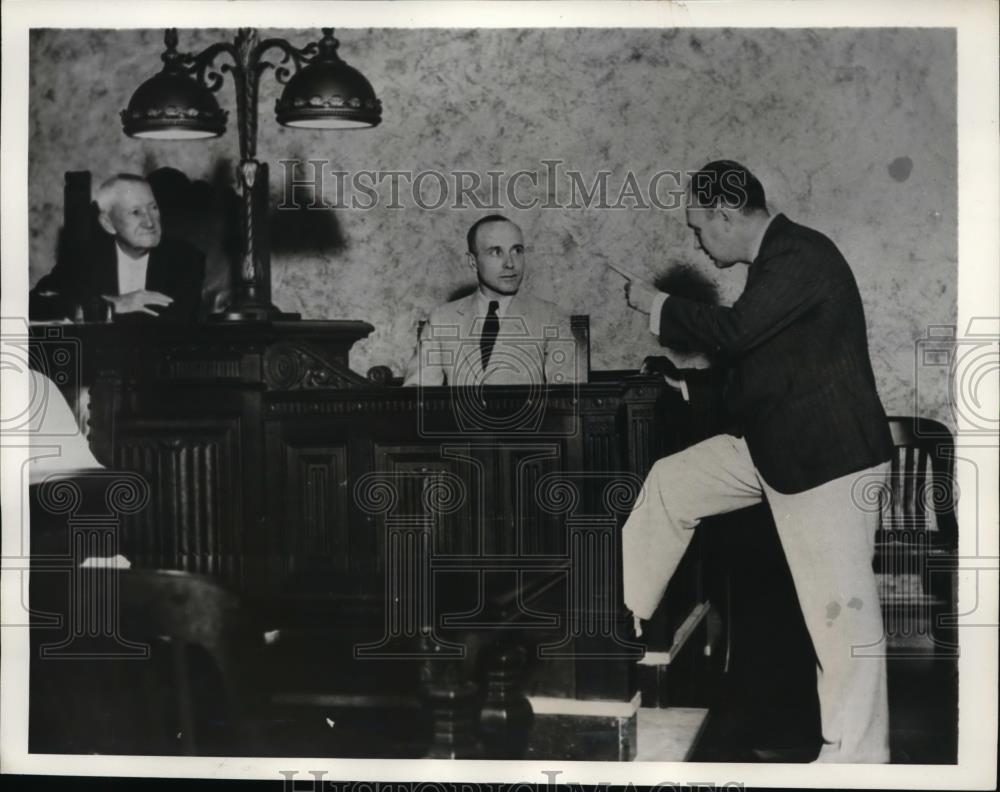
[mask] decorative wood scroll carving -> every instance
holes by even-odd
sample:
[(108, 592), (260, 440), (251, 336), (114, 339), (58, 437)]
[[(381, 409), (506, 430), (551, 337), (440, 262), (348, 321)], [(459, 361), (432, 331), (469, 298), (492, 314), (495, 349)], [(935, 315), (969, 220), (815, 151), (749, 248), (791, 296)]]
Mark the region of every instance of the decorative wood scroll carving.
[(286, 391), (291, 390), (335, 389), (370, 387), (371, 382), (347, 368), (327, 359), (319, 353), (302, 344), (284, 343), (277, 343), (267, 347), (264, 353), (263, 364), (263, 375), (265, 383), (269, 389)]

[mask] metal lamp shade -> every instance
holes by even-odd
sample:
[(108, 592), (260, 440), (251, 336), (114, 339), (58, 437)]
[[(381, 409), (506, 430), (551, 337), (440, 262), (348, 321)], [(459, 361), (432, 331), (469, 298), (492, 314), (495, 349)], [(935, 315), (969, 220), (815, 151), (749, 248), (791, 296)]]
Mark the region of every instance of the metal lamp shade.
[(294, 75), (285, 88), (275, 107), (277, 121), (284, 126), (303, 128), (336, 129), (367, 128), (377, 126), (381, 121), (381, 104), (368, 80), (358, 71), (338, 58), (316, 61)]
[(172, 73), (165, 70), (145, 82), (135, 91), (126, 109), (120, 112), (125, 134), (131, 137), (153, 139), (191, 139), (217, 137), (225, 131), (227, 113), (220, 108), (214, 96), (210, 90), (184, 74)]

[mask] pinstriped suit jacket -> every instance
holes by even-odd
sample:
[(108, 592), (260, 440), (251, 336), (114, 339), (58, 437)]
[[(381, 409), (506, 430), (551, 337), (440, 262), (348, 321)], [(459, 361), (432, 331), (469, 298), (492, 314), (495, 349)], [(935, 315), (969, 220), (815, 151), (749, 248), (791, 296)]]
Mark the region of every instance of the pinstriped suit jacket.
[[(892, 445), (885, 414), (877, 393), (868, 350), (865, 317), (857, 284), (847, 263), (830, 239), (779, 214), (773, 219), (763, 239), (759, 254), (750, 266), (745, 289), (733, 307), (713, 306), (673, 297), (666, 299), (660, 316), (660, 340), (665, 346), (682, 339), (714, 353), (728, 363), (721, 381), (726, 410), (736, 430), (744, 435), (756, 468), (770, 486), (782, 493), (800, 492), (889, 459)], [(696, 399), (703, 382), (695, 375), (688, 382)]]

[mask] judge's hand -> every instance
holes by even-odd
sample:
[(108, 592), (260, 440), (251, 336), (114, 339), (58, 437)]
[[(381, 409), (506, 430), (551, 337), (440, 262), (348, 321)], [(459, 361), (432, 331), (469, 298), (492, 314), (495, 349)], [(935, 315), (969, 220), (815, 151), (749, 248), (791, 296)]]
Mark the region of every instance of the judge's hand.
[(166, 307), (173, 303), (173, 298), (156, 291), (141, 289), (118, 296), (104, 295), (104, 299), (113, 305), (115, 314), (136, 313), (144, 313), (154, 316), (161, 315), (156, 311), (152, 310), (150, 306)]
[(654, 299), (656, 298), (658, 291), (641, 281), (635, 280), (628, 280), (625, 285), (625, 291), (626, 301), (629, 306), (635, 310), (647, 315), (650, 313)]

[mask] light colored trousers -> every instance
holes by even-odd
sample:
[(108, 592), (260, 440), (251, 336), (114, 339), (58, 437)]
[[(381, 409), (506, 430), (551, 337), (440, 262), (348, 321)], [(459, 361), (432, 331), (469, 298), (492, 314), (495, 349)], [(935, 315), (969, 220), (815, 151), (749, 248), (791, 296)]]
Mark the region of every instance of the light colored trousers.
[(824, 744), (817, 762), (883, 763), (888, 761), (888, 712), (885, 658), (852, 655), (852, 648), (876, 645), (883, 637), (882, 617), (872, 561), (879, 513), (871, 494), (884, 484), (888, 463), (831, 481), (807, 491), (790, 495), (773, 491), (756, 470), (744, 440), (728, 435), (718, 435), (655, 463), (622, 533), (625, 604), (640, 618), (651, 617), (701, 518), (756, 504), (766, 497), (789, 566), (802, 613), (818, 659), (817, 680)]

